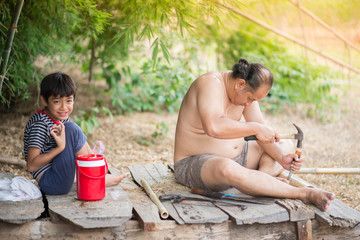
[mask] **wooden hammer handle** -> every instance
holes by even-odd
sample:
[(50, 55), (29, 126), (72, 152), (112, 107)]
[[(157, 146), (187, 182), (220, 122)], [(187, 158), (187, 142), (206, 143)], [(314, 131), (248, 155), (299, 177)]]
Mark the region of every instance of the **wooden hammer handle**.
[[(295, 139), (295, 134), (279, 134), (279, 138), (282, 139)], [(254, 140), (258, 140), (258, 138), (254, 135), (250, 135), (252, 136), (248, 136), (244, 138), (246, 142), (247, 141)]]

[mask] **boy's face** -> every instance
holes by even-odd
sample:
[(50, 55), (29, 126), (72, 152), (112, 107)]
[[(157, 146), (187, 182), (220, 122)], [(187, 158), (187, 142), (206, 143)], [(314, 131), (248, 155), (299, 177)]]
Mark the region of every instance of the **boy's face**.
[(60, 98), (60, 95), (56, 96), (51, 96), (49, 97), (47, 103), (45, 100), (43, 96), (41, 96), (41, 100), (42, 102), (45, 106), (46, 107), (44, 111), (55, 121), (64, 120), (72, 113), (73, 109), (74, 101), (74, 97), (73, 95), (61, 97)]

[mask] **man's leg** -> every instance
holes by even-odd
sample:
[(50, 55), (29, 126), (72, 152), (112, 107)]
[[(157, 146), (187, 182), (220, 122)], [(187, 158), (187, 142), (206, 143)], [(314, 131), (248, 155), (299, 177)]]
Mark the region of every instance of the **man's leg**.
[(205, 162), (201, 170), (201, 176), (204, 183), (208, 188), (215, 190), (221, 188), (224, 186), (232, 186), (244, 193), (255, 196), (267, 196), (283, 198), (301, 199), (305, 202), (310, 202), (316, 205), (321, 210), (326, 211), (330, 203), (334, 198), (334, 194), (317, 189), (311, 188), (297, 188), (282, 182), (271, 176), (270, 175), (260, 171), (248, 169), (227, 158), (216, 157), (210, 159)]
[[(277, 176), (284, 170), (282, 166), (270, 156), (266, 153), (264, 151), (260, 145), (255, 141), (250, 141), (249, 144), (248, 163), (247, 168), (254, 169), (264, 172), (272, 176)], [(294, 152), (294, 146), (291, 140), (286, 139), (282, 139), (278, 144), (282, 151), (285, 155)]]

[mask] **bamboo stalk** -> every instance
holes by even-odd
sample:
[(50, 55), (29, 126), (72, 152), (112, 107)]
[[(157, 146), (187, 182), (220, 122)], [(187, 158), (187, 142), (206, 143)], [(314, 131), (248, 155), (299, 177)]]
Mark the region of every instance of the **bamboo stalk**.
[(326, 29), (331, 32), (338, 38), (341, 40), (346, 44), (350, 46), (354, 49), (360, 53), (360, 49), (351, 42), (347, 40), (328, 25), (315, 15), (311, 12), (293, 0), (289, 0), (290, 2), (296, 6), (303, 12), (307, 15), (314, 19), (314, 20)]
[(17, 26), (18, 21), (22, 8), (24, 1), (25, 0), (18, 0), (16, 7), (15, 13), (11, 23), (11, 25), (8, 30), (7, 40), (6, 41), (2, 56), (2, 61), (0, 64), (0, 96), (1, 94), (3, 82), (6, 74), (6, 69), (11, 50), (11, 48)]
[(314, 174), (360, 174), (360, 168), (301, 168), (300, 171), (296, 172), (299, 174), (309, 174), (307, 173)]
[(6, 157), (0, 156), (0, 162), (4, 163), (9, 164), (17, 165), (22, 167), (26, 167), (26, 163), (25, 160), (18, 159)]
[(140, 182), (142, 186), (150, 198), (154, 203), (157, 207), (158, 207), (161, 218), (165, 219), (168, 218), (169, 215), (166, 209), (160, 201), (156, 195), (153, 191), (150, 186), (145, 179), (141, 179)]
[(236, 14), (241, 16), (274, 33), (301, 46), (310, 50), (318, 55), (323, 57), (324, 58), (329, 60), (334, 63), (350, 70), (359, 74), (360, 74), (360, 69), (358, 69), (348, 64), (334, 58), (312, 47), (308, 46), (304, 43), (291, 36), (280, 31), (254, 18), (249, 15), (242, 12), (228, 5), (220, 3), (215, 0), (215, 3), (235, 13)]
[[(295, 187), (314, 187), (314, 186), (306, 182), (300, 178), (296, 176), (293, 176), (289, 182), (289, 184)], [(289, 178), (288, 177), (289, 172), (288, 171), (284, 171), (277, 177), (280, 177), (285, 179)]]

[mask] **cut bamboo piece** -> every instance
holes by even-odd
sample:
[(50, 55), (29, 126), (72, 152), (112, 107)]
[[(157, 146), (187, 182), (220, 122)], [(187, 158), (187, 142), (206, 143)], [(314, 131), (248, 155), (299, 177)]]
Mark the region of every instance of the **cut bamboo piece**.
[(157, 207), (158, 207), (161, 218), (165, 219), (168, 218), (169, 215), (168, 212), (156, 195), (153, 191), (150, 186), (145, 179), (141, 179), (140, 182), (142, 186), (150, 198), (154, 203)]
[(25, 168), (26, 166), (26, 162), (25, 160), (12, 158), (0, 156), (0, 162), (3, 163), (17, 165)]
[(300, 171), (296, 172), (299, 174), (335, 174), (360, 174), (360, 168), (301, 168)]

